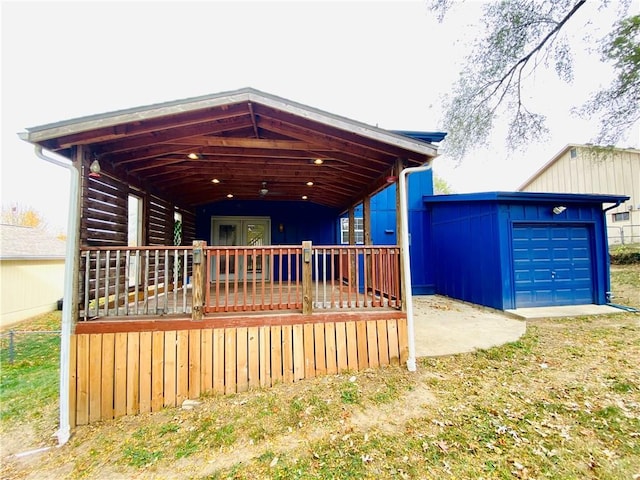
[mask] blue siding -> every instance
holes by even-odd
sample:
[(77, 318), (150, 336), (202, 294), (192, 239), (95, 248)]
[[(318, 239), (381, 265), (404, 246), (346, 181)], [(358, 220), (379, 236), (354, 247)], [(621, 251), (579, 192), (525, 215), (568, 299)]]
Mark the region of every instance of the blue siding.
[[(196, 237), (205, 240), (211, 245), (211, 216), (240, 216), (271, 217), (271, 245), (292, 245), (299, 246), (303, 241), (310, 240), (316, 245), (333, 245), (339, 243), (334, 227), (339, 211), (308, 202), (243, 201), (230, 200), (211, 204), (197, 209), (196, 224)], [(289, 262), (287, 255), (283, 255), (281, 263), (279, 254), (273, 257), (273, 264), (279, 266), (273, 270), (274, 280), (289, 279)], [(295, 271), (291, 271), (291, 280), (295, 279)], [(283, 224), (283, 232), (279, 231), (279, 224)]]
[[(211, 216), (266, 216), (271, 218), (271, 244), (276, 245), (299, 245), (306, 240), (310, 240), (317, 245), (332, 245), (338, 243), (338, 239), (334, 226), (339, 213), (337, 210), (307, 202), (243, 201), (235, 201), (231, 200), (211, 204), (197, 209), (196, 224), (196, 237), (210, 242)], [(279, 232), (279, 224), (283, 224), (283, 232)]]
[(497, 227), (497, 205), (469, 204), (433, 206), (432, 213), (433, 252), (430, 258), (433, 266), (436, 293), (495, 308), (502, 308), (501, 284), (502, 280), (498, 249), (499, 231)]
[[(412, 279), (412, 294), (431, 294), (435, 293), (432, 265), (428, 257), (430, 238), (430, 225), (423, 200), (423, 195), (433, 195), (433, 178), (431, 170), (412, 174), (408, 178), (408, 206), (410, 241), (410, 255)], [(396, 185), (392, 184), (371, 198), (371, 240), (374, 245), (397, 245)], [(362, 205), (357, 205), (355, 212), (355, 217), (362, 217)], [(337, 233), (339, 238), (339, 224), (337, 224)], [(346, 217), (347, 213), (341, 216)]]

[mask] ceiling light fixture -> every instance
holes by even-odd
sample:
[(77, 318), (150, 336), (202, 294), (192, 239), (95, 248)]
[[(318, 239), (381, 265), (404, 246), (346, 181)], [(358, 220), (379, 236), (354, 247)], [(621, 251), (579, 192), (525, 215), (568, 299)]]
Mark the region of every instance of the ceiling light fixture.
[(316, 165), (321, 165), (325, 162), (321, 159), (319, 158), (315, 158), (317, 159), (314, 159), (313, 163)]
[(188, 154), (187, 157), (192, 160), (196, 160), (200, 159), (200, 155), (198, 153), (192, 152)]
[(228, 195), (227, 193), (227, 198), (233, 198), (234, 196), (233, 194), (229, 193)]
[(307, 200), (308, 198), (308, 196), (307, 195), (303, 195), (301, 198), (303, 199), (301, 200)]
[(89, 168), (90, 170), (89, 177), (99, 178), (101, 175), (100, 176), (101, 169), (100, 165), (97, 159), (94, 159)]
[(220, 180), (216, 178), (214, 178), (210, 181), (215, 184), (219, 184), (220, 182)]
[(305, 183), (307, 184), (305, 185), (309, 186), (313, 186), (315, 184), (311, 181), (309, 181)]

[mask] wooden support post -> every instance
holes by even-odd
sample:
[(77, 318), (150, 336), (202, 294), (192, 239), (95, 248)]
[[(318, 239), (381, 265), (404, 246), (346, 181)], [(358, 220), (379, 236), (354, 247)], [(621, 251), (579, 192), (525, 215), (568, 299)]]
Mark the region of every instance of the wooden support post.
[(204, 292), (205, 284), (203, 272), (206, 267), (205, 252), (206, 242), (199, 240), (193, 240), (193, 254), (192, 258), (193, 266), (192, 307), (192, 320), (202, 320), (203, 316)]
[(354, 208), (353, 206), (349, 208), (348, 216), (349, 220), (349, 224), (348, 239), (349, 245), (355, 245), (356, 243), (355, 230), (355, 206)]
[(302, 248), (303, 253), (302, 258), (302, 278), (303, 314), (307, 315), (311, 315), (313, 310), (312, 285), (312, 241), (302, 241)]
[[(351, 264), (349, 280), (349, 291), (352, 291), (354, 288), (357, 292), (357, 285), (355, 285), (356, 273), (356, 258), (357, 252), (354, 251), (352, 255), (352, 251), (348, 253), (349, 262)], [(349, 210), (349, 245), (356, 245), (355, 224), (355, 208), (353, 205)]]
[[(370, 196), (366, 196), (363, 201), (363, 223), (364, 245), (367, 246), (372, 245), (371, 234), (371, 208), (370, 204), (371, 198)], [(372, 255), (367, 255), (366, 249), (364, 250), (365, 270), (365, 283), (370, 289), (372, 286)], [(365, 292), (365, 298), (367, 293)]]

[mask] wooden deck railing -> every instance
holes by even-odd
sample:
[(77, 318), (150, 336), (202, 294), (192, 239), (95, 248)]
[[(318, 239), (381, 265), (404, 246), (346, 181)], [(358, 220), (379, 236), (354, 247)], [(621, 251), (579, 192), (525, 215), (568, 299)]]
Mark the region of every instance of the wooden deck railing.
[(80, 274), (82, 278), (80, 294), (80, 318), (86, 320), (96, 317), (157, 315), (182, 313), (186, 314), (191, 312), (190, 278), (191, 270), (191, 247), (86, 247), (81, 250)]
[[(194, 296), (202, 299), (202, 313), (289, 311), (304, 311), (304, 301), (310, 301), (308, 310), (395, 308), (401, 308), (400, 279), (400, 248), (393, 246), (314, 246), (306, 256), (302, 246), (266, 246), (262, 247), (203, 247), (201, 258), (194, 264), (194, 247), (89, 247), (81, 249), (81, 279), (80, 318), (86, 320), (100, 317), (178, 315), (190, 315), (193, 311)], [(310, 278), (311, 285), (305, 285), (303, 278)], [(202, 293), (194, 295), (194, 290)]]
[(399, 268), (400, 264), (399, 247), (391, 246), (314, 246), (314, 269), (315, 275), (314, 308), (322, 309), (343, 308), (366, 308), (387, 307), (400, 308), (401, 304)]
[(267, 247), (206, 247), (206, 284), (211, 288), (205, 288), (205, 313), (217, 312), (259, 311), (272, 310), (300, 310), (302, 306), (301, 260), (302, 248), (295, 246), (271, 246)]

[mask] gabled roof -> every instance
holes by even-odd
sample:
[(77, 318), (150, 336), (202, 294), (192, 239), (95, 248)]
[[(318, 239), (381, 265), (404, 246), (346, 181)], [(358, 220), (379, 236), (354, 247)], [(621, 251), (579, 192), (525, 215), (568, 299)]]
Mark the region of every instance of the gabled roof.
[(587, 148), (585, 149), (594, 148), (601, 149), (605, 151), (628, 151), (640, 153), (640, 151), (632, 148), (627, 149), (612, 147), (599, 146), (588, 144), (568, 144), (563, 148), (539, 169), (521, 185), (517, 188), (518, 192), (523, 190), (538, 178), (568, 152), (574, 148)]
[(0, 227), (1, 242), (0, 247), (0, 259), (5, 260), (16, 260), (20, 259), (29, 260), (40, 260), (65, 259), (65, 241), (61, 240), (46, 233), (39, 229), (31, 227), (1, 224)]
[[(29, 128), (20, 135), (22, 139), (70, 158), (74, 147), (85, 145), (92, 158), (98, 159), (104, 172), (150, 190), (183, 206), (196, 206), (226, 199), (229, 193), (236, 199), (263, 199), (259, 192), (265, 187), (271, 200), (300, 200), (304, 194), (311, 201), (338, 208), (348, 207), (365, 195), (381, 189), (397, 158), (403, 158), (407, 167), (422, 165), (437, 155), (437, 147), (430, 142), (445, 138), (443, 132), (388, 131), (250, 88), (185, 99), (95, 115)], [(196, 155), (197, 161), (186, 158), (189, 153)], [(321, 158), (322, 166), (313, 162)], [(212, 184), (214, 177), (220, 183)]]

